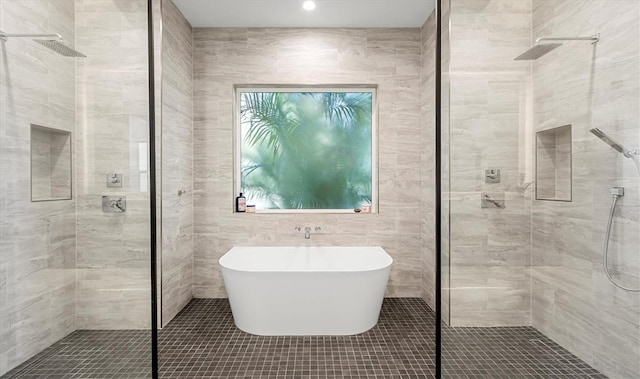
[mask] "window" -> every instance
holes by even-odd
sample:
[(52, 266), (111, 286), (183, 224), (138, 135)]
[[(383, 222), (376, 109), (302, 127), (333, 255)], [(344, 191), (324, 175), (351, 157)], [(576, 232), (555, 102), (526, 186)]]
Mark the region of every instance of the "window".
[(373, 213), (377, 210), (376, 124), (376, 88), (360, 86), (334, 88), (320, 87), (295, 87), (277, 88), (236, 86), (235, 112), (236, 124), (236, 192), (242, 192), (247, 199), (247, 204), (254, 204), (258, 212), (352, 212), (369, 204)]

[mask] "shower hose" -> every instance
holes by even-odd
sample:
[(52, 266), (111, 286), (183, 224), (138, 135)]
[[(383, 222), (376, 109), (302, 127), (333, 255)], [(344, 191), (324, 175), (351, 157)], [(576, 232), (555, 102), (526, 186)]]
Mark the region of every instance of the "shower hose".
[(610, 281), (617, 287), (626, 291), (635, 292), (640, 292), (640, 289), (635, 289), (624, 286), (616, 282), (609, 271), (608, 262), (608, 258), (609, 244), (613, 219), (617, 204), (620, 195), (615, 194), (617, 195), (613, 195), (613, 199), (610, 212), (605, 238), (603, 259), (604, 271)]

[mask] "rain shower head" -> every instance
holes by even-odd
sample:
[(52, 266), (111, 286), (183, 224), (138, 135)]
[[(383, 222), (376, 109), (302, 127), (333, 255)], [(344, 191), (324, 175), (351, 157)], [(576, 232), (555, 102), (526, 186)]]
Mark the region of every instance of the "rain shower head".
[(599, 129), (597, 128), (593, 128), (589, 130), (589, 131), (604, 142), (617, 151), (621, 153), (627, 157), (629, 157), (629, 150), (627, 149), (621, 144), (610, 137)]
[(69, 47), (63, 43), (63, 37), (58, 34), (7, 34), (1, 31), (0, 32), (0, 41), (5, 41), (9, 38), (37, 38), (32, 40), (52, 50), (61, 55), (68, 57), (86, 57), (86, 56)]
[(33, 41), (42, 45), (56, 52), (61, 55), (68, 57), (86, 57), (85, 55), (69, 47), (62, 43), (62, 41), (55, 39), (34, 39)]
[(590, 37), (541, 37), (537, 39), (533, 47), (532, 47), (524, 53), (514, 59), (515, 61), (528, 60), (535, 60), (552, 51), (561, 46), (562, 46), (562, 43), (545, 43), (551, 41), (591, 41), (593, 45), (599, 41), (599, 33)]
[(528, 50), (524, 53), (514, 59), (515, 61), (524, 60), (535, 60), (555, 49), (563, 45), (555, 42), (551, 44), (547, 44), (535, 45)]

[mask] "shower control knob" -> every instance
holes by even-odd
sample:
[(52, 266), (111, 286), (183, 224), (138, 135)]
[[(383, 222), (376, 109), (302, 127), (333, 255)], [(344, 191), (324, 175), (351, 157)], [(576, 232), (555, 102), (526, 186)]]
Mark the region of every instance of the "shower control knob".
[(500, 183), (501, 181), (501, 173), (500, 169), (486, 169), (485, 172), (485, 183), (493, 183), (491, 184)]

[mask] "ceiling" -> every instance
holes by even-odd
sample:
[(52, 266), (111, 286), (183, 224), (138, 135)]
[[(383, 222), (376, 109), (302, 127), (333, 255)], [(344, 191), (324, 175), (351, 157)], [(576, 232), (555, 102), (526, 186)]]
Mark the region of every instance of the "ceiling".
[(305, 11), (302, 7), (303, 0), (172, 0), (194, 27), (349, 27), (353, 28), (362, 27), (421, 27), (433, 10), (435, 0), (315, 0), (317, 7), (312, 11)]

